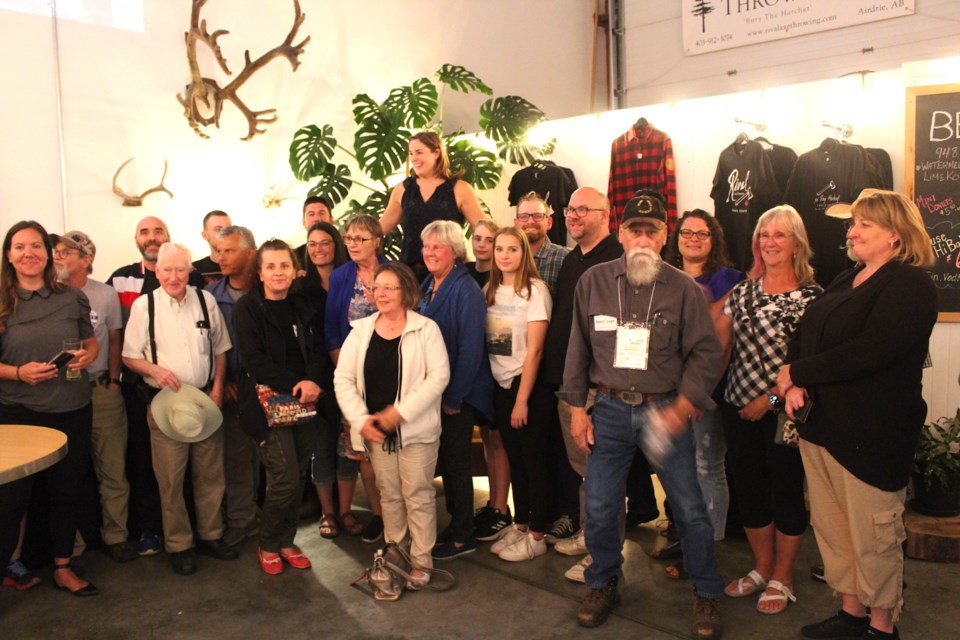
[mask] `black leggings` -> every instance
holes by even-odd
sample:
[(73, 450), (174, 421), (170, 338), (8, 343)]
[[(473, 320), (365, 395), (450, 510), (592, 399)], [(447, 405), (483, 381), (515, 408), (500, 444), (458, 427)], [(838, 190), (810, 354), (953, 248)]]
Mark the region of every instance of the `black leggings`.
[(510, 424), (510, 418), (515, 403), (521, 376), (517, 376), (508, 390), (497, 385), (494, 398), (495, 422), (509, 460), (515, 509), (514, 517), (517, 524), (526, 525), (534, 532), (545, 532), (550, 524), (549, 515), (551, 496), (547, 459), (548, 455), (547, 445), (550, 425), (549, 417), (552, 404), (556, 405), (556, 399), (545, 384), (536, 380), (528, 402), (528, 425), (516, 430)]
[(735, 486), (743, 526), (747, 528), (763, 528), (773, 523), (779, 532), (795, 536), (803, 534), (809, 522), (809, 515), (805, 507), (803, 492), (804, 471), (798, 448), (775, 444), (774, 439), (777, 427), (777, 416), (771, 411), (755, 423), (739, 417), (739, 408), (723, 403), (722, 412), (730, 474)]

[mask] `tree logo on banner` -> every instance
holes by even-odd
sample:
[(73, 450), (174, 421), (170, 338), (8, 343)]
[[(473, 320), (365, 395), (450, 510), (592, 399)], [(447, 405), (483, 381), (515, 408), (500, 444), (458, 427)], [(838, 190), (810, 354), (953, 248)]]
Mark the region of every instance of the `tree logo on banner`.
[(700, 17), (702, 21), (702, 32), (705, 33), (705, 23), (706, 15), (714, 11), (715, 9), (709, 0), (695, 0), (691, 13), (693, 16)]

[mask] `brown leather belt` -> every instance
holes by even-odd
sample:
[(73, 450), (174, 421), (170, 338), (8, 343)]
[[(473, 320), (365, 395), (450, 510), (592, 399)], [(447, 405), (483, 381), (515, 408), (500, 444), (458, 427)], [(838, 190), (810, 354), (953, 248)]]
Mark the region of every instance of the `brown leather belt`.
[(659, 393), (647, 393), (631, 391), (624, 391), (612, 389), (601, 384), (597, 384), (597, 390), (598, 392), (621, 401), (627, 404), (635, 406), (641, 405), (645, 403), (662, 399), (675, 394), (674, 391)]

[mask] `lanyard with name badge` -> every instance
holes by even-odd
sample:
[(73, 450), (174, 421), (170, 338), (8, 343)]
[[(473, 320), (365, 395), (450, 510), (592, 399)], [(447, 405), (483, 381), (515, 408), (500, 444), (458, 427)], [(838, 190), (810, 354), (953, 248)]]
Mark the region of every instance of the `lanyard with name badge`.
[(645, 320), (641, 323), (631, 322), (624, 323), (620, 288), (618, 285), (618, 320), (615, 355), (613, 368), (629, 369), (645, 371), (648, 366), (650, 337), (651, 333), (650, 316), (656, 285), (654, 280)]

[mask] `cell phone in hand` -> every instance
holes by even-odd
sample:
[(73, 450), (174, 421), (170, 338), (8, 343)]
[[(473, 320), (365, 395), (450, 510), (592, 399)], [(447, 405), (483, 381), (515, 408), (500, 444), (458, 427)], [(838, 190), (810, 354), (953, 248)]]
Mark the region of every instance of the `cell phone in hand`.
[(807, 399), (803, 406), (795, 410), (793, 418), (796, 423), (806, 423), (808, 417), (813, 405), (812, 399), (808, 398)]
[(46, 364), (56, 365), (57, 369), (61, 369), (75, 357), (73, 353), (66, 351), (61, 351)]

